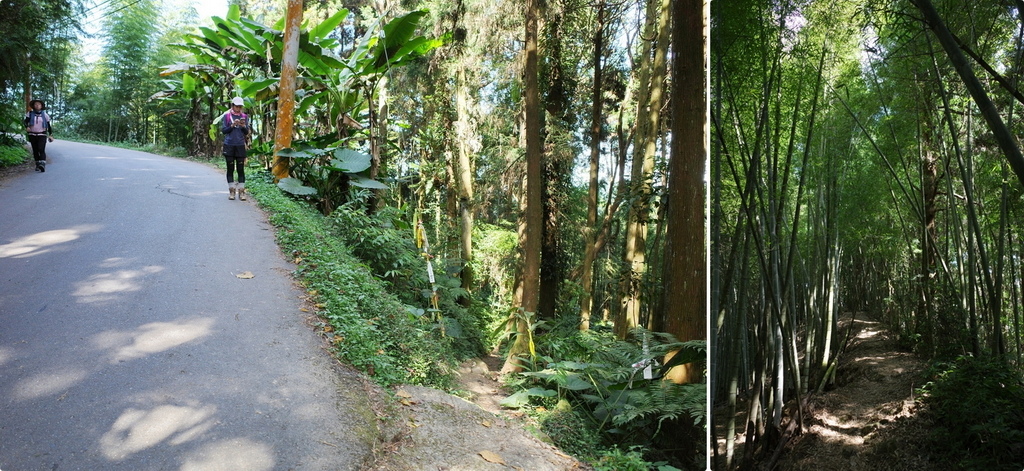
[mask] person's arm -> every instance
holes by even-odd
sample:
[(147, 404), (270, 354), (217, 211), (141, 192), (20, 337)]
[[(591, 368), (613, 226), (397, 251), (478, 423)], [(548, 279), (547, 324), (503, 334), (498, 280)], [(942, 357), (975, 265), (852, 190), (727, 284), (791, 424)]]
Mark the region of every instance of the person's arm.
[(48, 114), (45, 115), (45, 119), (44, 121), (46, 125), (46, 127), (45, 131), (48, 137), (48, 139), (51, 143), (54, 140), (52, 134), (52, 125), (51, 120)]
[(229, 121), (229, 113), (227, 113), (222, 117), (221, 130), (223, 134), (229, 134), (232, 129), (231, 123)]

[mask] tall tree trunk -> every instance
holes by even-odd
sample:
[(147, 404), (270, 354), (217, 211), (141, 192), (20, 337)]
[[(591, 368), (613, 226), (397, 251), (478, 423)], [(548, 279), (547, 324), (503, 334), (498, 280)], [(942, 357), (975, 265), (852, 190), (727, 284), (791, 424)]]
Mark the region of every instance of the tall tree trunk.
[(543, 201), (543, 228), (540, 290), (537, 313), (540, 318), (554, 318), (558, 299), (565, 276), (565, 258), (561, 243), (561, 225), (563, 200), (566, 196), (566, 181), (570, 178), (571, 166), (574, 155), (568, 156), (563, 150), (566, 146), (560, 141), (562, 133), (552, 130), (565, 128), (570, 107), (562, 56), (564, 19), (560, 12), (545, 14), (549, 9), (537, 16), (544, 19), (542, 26), (545, 38), (545, 70), (543, 74), (546, 78), (547, 88), (543, 98), (543, 108), (547, 111), (542, 116), (541, 129), (544, 141), (542, 161)]
[[(921, 259), (919, 283), (919, 303), (914, 330), (919, 332), (923, 322), (931, 332), (933, 322), (932, 309), (932, 298), (936, 248), (938, 237), (936, 224), (938, 185), (938, 160), (934, 151), (933, 126), (931, 118), (931, 100), (926, 97), (923, 115), (923, 123), (921, 131), (921, 187), (923, 214), (920, 245), (921, 253)], [(935, 338), (931, 338), (930, 343), (934, 345)]]
[[(672, 134), (667, 222), (668, 226), (665, 253), (664, 286), (665, 331), (682, 341), (707, 338), (707, 267), (704, 224), (705, 204), (704, 178), (707, 158), (705, 80), (705, 52), (707, 43), (704, 36), (704, 15), (703, 0), (676, 0), (672, 7), (673, 23), (672, 35), (674, 48), (672, 102)], [(690, 364), (671, 370), (667, 376), (677, 383), (701, 381), (703, 365)]]
[[(468, 291), (473, 286), (474, 278), (472, 269), (473, 251), (472, 237), (474, 222), (473, 204), (474, 194), (474, 168), (473, 163), (475, 150), (472, 144), (476, 142), (472, 124), (471, 104), (466, 77), (465, 68), (460, 67), (457, 72), (456, 87), (456, 110), (457, 120), (455, 126), (458, 155), (457, 160), (455, 180), (459, 202), (458, 210), (460, 215), (460, 249), (463, 266), (461, 274), (461, 287)], [(471, 298), (467, 297), (461, 298), (467, 302)]]
[(291, 146), (294, 117), (294, 99), (299, 46), (300, 26), (302, 22), (303, 6), (303, 0), (289, 0), (287, 9), (281, 77), (279, 87), (279, 98), (277, 102), (277, 120), (274, 150), (275, 154), (273, 172), (275, 180), (280, 180), (289, 176), (290, 159), (279, 156), (276, 152)]
[(587, 224), (584, 229), (585, 247), (580, 279), (582, 291), (580, 310), (580, 330), (589, 330), (592, 312), (593, 296), (593, 267), (597, 254), (597, 221), (599, 193), (600, 148), (603, 117), (603, 98), (602, 94), (603, 80), (603, 59), (605, 28), (605, 17), (606, 6), (603, 0), (598, 1), (595, 31), (592, 39), (594, 72), (593, 78), (590, 129), (589, 179), (587, 203)]
[[(541, 239), (543, 231), (542, 170), (541, 112), (539, 96), (538, 63), (538, 0), (526, 0), (525, 13), (524, 110), (524, 131), (526, 162), (526, 185), (524, 227), (523, 239), (521, 245), (523, 249), (522, 301), (520, 307), (526, 314), (535, 314), (538, 306), (541, 262)], [(528, 337), (528, 325), (523, 321), (517, 321), (517, 337), (509, 352), (501, 372), (519, 371), (521, 367), (517, 365), (516, 358), (529, 350)]]
[(642, 296), (641, 286), (647, 272), (646, 247), (647, 230), (650, 214), (651, 181), (653, 173), (661, 124), (660, 113), (663, 101), (667, 54), (670, 30), (669, 25), (671, 0), (650, 0), (647, 11), (647, 20), (644, 37), (649, 38), (644, 49), (644, 58), (641, 62), (639, 84), (641, 93), (638, 105), (636, 137), (634, 143), (630, 193), (633, 203), (629, 212), (625, 237), (624, 272), (621, 283), (621, 295), (620, 312), (615, 323), (615, 333), (620, 338), (625, 338), (632, 329), (640, 325)]

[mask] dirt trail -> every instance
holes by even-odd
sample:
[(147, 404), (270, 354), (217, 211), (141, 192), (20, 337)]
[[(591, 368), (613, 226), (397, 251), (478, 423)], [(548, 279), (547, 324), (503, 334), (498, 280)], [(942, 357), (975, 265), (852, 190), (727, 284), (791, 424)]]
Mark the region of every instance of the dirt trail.
[[(784, 454), (773, 469), (792, 471), (848, 470), (853, 471), (880, 470), (942, 470), (948, 467), (931, 461), (927, 441), (930, 426), (928, 419), (918, 414), (920, 410), (914, 390), (922, 385), (921, 372), (927, 365), (918, 356), (900, 349), (896, 342), (879, 322), (866, 317), (863, 312), (853, 317), (849, 344), (841, 354), (835, 387), (811, 398), (805, 416), (804, 433), (791, 439)], [(851, 326), (851, 319), (846, 317), (841, 332), (846, 335), (846, 326)], [(719, 440), (719, 448), (724, 454), (724, 440)], [(742, 443), (742, 437), (737, 437), (737, 443)]]
[(422, 471), (429, 470), (458, 471), (562, 471), (585, 470), (590, 468), (551, 445), (543, 442), (528, 432), (525, 422), (513, 412), (501, 408), (499, 402), (507, 396), (496, 376), (501, 360), (493, 356), (465, 362), (460, 369), (460, 387), (472, 397), (465, 400), (434, 389), (415, 386), (398, 387), (396, 394), (399, 401), (382, 414), (392, 418), (384, 435), (393, 437), (377, 451), (377, 461), (361, 471)]

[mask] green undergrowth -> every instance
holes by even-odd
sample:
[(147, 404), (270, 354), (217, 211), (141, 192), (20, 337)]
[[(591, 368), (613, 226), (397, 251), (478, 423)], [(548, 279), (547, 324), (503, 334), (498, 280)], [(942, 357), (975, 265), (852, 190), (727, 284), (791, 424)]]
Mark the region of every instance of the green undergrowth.
[(0, 145), (0, 168), (18, 165), (23, 163), (29, 158), (29, 153), (24, 146), (15, 144), (13, 145)]
[[(703, 359), (706, 345), (703, 341), (679, 342), (669, 335), (643, 331), (623, 342), (605, 329), (582, 331), (555, 324), (553, 331), (538, 337), (537, 356), (524, 364), (526, 370), (508, 385), (515, 393), (502, 402), (502, 406), (520, 409), (534, 417), (540, 425), (540, 431), (559, 447), (591, 465), (598, 471), (643, 470), (673, 471), (704, 468), (705, 459), (703, 453), (706, 393), (706, 383), (676, 384), (659, 378), (661, 368), (657, 361), (670, 351), (679, 351), (682, 364)], [(643, 370), (649, 363), (651, 368), (649, 377)]]
[(932, 365), (927, 373), (929, 380), (918, 392), (922, 395), (921, 401), (927, 406), (927, 411), (934, 416), (936, 425), (931, 432), (930, 438), (938, 454), (961, 470), (1018, 471), (1024, 468), (1024, 385), (1019, 372), (1004, 362), (996, 359), (962, 356), (952, 361), (938, 362)]
[(249, 179), (247, 186), (254, 197), (269, 214), (269, 220), (276, 227), (279, 245), (294, 258), (297, 268), (295, 275), (305, 288), (312, 304), (323, 323), (323, 331), (331, 342), (338, 357), (366, 374), (381, 385), (415, 384), (448, 389), (453, 385), (453, 375), (458, 357), (452, 350), (453, 340), (437, 330), (433, 324), (416, 315), (416, 309), (404, 303), (387, 289), (387, 283), (375, 276), (367, 263), (353, 255), (352, 250), (335, 232), (336, 224), (323, 216), (312, 207), (283, 194), (264, 173)]

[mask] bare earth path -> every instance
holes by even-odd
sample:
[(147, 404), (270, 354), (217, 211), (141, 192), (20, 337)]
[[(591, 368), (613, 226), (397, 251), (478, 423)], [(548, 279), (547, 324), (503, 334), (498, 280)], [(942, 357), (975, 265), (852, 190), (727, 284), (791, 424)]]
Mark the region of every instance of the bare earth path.
[[(845, 350), (841, 353), (835, 386), (810, 398), (805, 415), (803, 433), (790, 439), (781, 457), (771, 468), (768, 463), (755, 463), (754, 469), (796, 471), (942, 471), (950, 469), (946, 463), (932, 461), (928, 440), (931, 427), (929, 419), (921, 413), (921, 406), (916, 402), (915, 389), (921, 387), (925, 362), (916, 355), (901, 349), (880, 323), (861, 311), (855, 314), (846, 313), (841, 320), (840, 332), (844, 339), (849, 338)], [(725, 417), (718, 415), (717, 444), (720, 460), (714, 468), (725, 470)], [(737, 417), (736, 449), (733, 468), (742, 461), (745, 437), (741, 431), (745, 420), (742, 415)]]
[(851, 341), (841, 359), (837, 377), (837, 387), (811, 399), (803, 436), (795, 437), (776, 469), (789, 470), (906, 470), (937, 469), (936, 464), (928, 462), (928, 452), (923, 440), (927, 437), (927, 426), (917, 414), (914, 389), (921, 386), (921, 372), (926, 365), (916, 355), (900, 350), (895, 342), (876, 320), (866, 319), (863, 312), (854, 317)]

